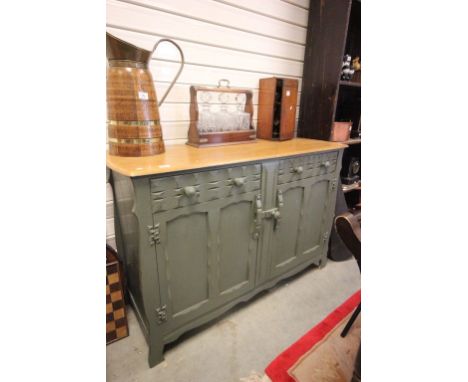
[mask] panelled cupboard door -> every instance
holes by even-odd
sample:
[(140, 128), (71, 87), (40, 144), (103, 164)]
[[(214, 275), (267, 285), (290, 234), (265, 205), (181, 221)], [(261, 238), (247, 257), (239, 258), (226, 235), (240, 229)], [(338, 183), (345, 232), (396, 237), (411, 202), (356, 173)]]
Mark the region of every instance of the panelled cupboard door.
[(257, 193), (251, 193), (243, 195), (238, 199), (231, 198), (220, 203), (217, 236), (217, 262), (218, 266), (217, 283), (220, 303), (225, 302), (250, 290), (254, 287), (256, 257), (258, 240), (254, 237), (255, 233), (254, 216), (255, 204)]
[(168, 327), (164, 331), (170, 331), (254, 288), (255, 266), (257, 251), (257, 241), (254, 236), (254, 207), (257, 193), (251, 192), (158, 213), (153, 214), (154, 223), (159, 229), (160, 241), (155, 243), (162, 303), (166, 310)]
[(324, 236), (327, 229), (325, 225), (329, 212), (331, 199), (334, 193), (334, 188), (330, 176), (326, 175), (297, 181), (276, 186), (277, 192), (282, 198), (283, 205), (279, 208), (281, 219), (274, 221), (270, 245), (270, 278), (277, 276), (305, 261), (320, 257), (323, 248)]

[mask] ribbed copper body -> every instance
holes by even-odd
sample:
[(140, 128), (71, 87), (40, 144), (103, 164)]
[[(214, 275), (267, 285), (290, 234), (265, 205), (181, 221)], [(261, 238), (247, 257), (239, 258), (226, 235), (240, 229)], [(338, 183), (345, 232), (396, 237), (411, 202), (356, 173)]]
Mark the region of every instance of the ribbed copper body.
[(160, 122), (158, 103), (152, 76), (148, 68), (148, 61), (152, 52), (136, 47), (107, 33), (107, 57), (108, 61), (107, 76), (107, 120), (109, 151), (111, 155), (140, 157), (159, 154), (165, 151)]

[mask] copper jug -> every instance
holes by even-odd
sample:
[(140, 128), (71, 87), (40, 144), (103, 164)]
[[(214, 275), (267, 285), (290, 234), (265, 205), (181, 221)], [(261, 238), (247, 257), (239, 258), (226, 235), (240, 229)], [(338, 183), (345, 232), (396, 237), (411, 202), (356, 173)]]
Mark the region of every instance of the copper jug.
[[(161, 39), (154, 46), (152, 51), (145, 50), (117, 38), (106, 32), (106, 53), (108, 62), (107, 73), (107, 121), (109, 154), (119, 156), (146, 156), (159, 154), (165, 151), (160, 123), (159, 108), (174, 85), (181, 72), (184, 65), (184, 58), (182, 50), (174, 41), (167, 39)], [(181, 65), (174, 79), (158, 104), (152, 76), (148, 67), (151, 57), (159, 45), (163, 41), (171, 42), (178, 50), (181, 58)]]

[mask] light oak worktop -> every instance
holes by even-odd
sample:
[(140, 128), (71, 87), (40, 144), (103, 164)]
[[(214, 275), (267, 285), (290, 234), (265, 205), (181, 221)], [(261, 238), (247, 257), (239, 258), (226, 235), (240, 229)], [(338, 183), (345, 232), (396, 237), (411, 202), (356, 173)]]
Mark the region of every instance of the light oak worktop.
[(229, 145), (213, 147), (196, 148), (184, 144), (166, 145), (166, 152), (155, 156), (137, 157), (120, 157), (107, 154), (107, 167), (125, 176), (134, 177), (159, 174), (205, 168), (258, 161), (268, 159), (272, 159), (340, 149), (348, 146), (340, 143), (300, 138), (290, 140), (281, 142), (260, 139), (253, 143)]

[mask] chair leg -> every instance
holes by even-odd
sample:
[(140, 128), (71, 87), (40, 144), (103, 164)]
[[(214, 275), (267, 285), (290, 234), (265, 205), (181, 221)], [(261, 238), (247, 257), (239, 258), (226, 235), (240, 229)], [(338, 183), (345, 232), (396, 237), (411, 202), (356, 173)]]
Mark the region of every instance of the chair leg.
[(361, 306), (361, 304), (359, 304), (357, 308), (355, 310), (353, 314), (346, 325), (341, 334), (341, 338), (342, 336), (344, 338), (348, 333), (352, 325), (356, 319), (360, 312)]

